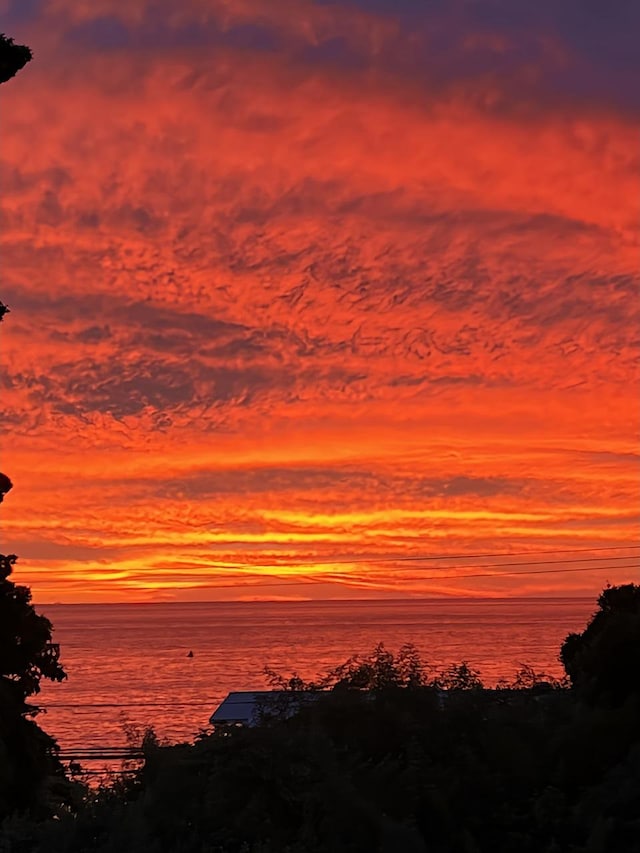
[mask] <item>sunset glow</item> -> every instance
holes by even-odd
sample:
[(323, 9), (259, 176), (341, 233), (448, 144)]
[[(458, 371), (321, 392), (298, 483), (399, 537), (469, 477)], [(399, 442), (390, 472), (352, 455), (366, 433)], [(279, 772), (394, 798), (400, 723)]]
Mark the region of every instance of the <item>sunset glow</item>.
[(479, 595), (593, 594), (605, 584), (638, 579), (640, 480), (639, 324), (640, 68), (632, 37), (640, 29), (640, 5), (619, 4), (628, 22), (576, 2), (486, 3), (484, 15), (455, 0), (445, 3), (186, 0), (182, 3), (59, 0), (25, 6), (4, 0), (2, 29), (34, 50), (34, 61), (2, 90), (2, 299), (12, 311), (2, 323), (4, 470), (15, 484), (2, 506), (3, 551), (20, 555), (14, 580), (30, 585), (37, 602), (393, 597), (442, 594)]

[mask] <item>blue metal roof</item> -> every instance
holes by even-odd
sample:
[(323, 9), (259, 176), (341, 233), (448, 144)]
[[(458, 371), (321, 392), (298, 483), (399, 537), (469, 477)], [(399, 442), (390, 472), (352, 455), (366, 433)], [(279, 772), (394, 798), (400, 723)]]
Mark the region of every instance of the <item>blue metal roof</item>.
[(298, 712), (302, 706), (317, 699), (321, 692), (317, 691), (239, 691), (230, 693), (210, 717), (211, 725), (226, 725), (239, 724), (249, 726), (257, 726), (264, 718), (273, 717), (289, 717)]

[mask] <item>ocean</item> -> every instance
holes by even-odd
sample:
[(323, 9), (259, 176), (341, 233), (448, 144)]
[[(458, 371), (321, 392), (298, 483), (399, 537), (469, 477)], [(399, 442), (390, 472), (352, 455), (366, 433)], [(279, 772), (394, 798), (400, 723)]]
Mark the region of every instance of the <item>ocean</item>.
[(152, 726), (162, 741), (189, 741), (208, 724), (209, 716), (230, 690), (268, 689), (263, 672), (265, 665), (287, 676), (296, 670), (303, 678), (313, 677), (359, 653), (368, 653), (379, 641), (394, 652), (407, 641), (416, 645), (426, 662), (435, 666), (466, 660), (479, 671), (489, 687), (502, 676), (510, 678), (523, 662), (554, 675), (563, 674), (558, 659), (559, 646), (568, 632), (582, 629), (595, 607), (595, 600), (568, 598), (461, 599), (221, 603), (164, 603), (125, 605), (47, 605), (37, 609), (51, 619), (68, 679), (60, 684), (45, 684), (37, 700), (47, 711), (38, 717), (39, 724), (57, 739), (63, 749), (125, 745), (125, 729)]

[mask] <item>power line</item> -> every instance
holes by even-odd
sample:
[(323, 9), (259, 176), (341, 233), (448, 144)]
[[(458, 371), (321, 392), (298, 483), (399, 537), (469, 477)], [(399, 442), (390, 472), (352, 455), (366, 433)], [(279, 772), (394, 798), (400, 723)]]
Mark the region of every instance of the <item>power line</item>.
[(413, 555), (390, 557), (343, 557), (331, 560), (331, 562), (360, 563), (411, 561), (463, 560), (522, 556), (535, 556), (549, 554), (589, 553), (599, 551), (640, 549), (640, 544), (636, 545), (602, 546), (585, 548), (563, 549), (550, 549), (514, 552), (441, 555)]
[[(640, 559), (640, 554), (628, 554), (617, 556), (583, 557), (572, 559), (540, 560), (536, 561), (520, 561), (460, 566), (467, 569), (499, 569), (506, 567), (549, 565), (560, 566), (566, 564), (601, 562), (605, 560), (609, 563), (634, 559)], [(640, 564), (613, 566), (599, 566), (576, 568), (560, 568), (553, 570), (530, 570), (519, 572), (498, 572), (481, 575), (472, 575), (404, 576), (405, 580), (425, 580), (452, 577), (489, 577), (516, 576), (520, 574), (549, 573), (557, 573), (581, 571), (597, 571), (605, 569), (613, 569), (640, 568)], [(278, 576), (278, 566), (273, 566), (264, 574), (259, 571), (240, 573), (237, 578), (247, 577), (256, 578), (265, 577), (269, 578), (280, 577), (279, 581), (267, 581), (255, 584), (260, 586), (296, 583), (307, 581), (318, 582), (334, 579), (348, 579), (353, 576), (347, 573), (328, 572), (315, 576), (301, 575), (287, 582), (287, 576)], [(565, 549), (555, 553), (584, 553), (585, 551), (606, 549)], [(429, 557), (424, 560), (453, 560), (458, 558), (436, 557)], [(297, 567), (304, 570), (310, 567), (311, 563), (298, 563)], [(375, 561), (354, 560), (347, 563), (367, 563)], [(440, 567), (446, 571), (456, 567), (449, 565)], [(640, 546), (627, 546), (635, 549)], [(499, 554), (497, 556), (512, 556)]]
[[(603, 556), (599, 557), (552, 560), (526, 561), (509, 562), (488, 564), (481, 564), (469, 566), (465, 566), (465, 568), (495, 568), (521, 566), (550, 565), (558, 565), (572, 563), (603, 562), (601, 561), (606, 560), (610, 562), (637, 558), (640, 559), (640, 555), (625, 555), (614, 557)], [(442, 568), (447, 569), (452, 568), (451, 566), (443, 566)]]
[[(324, 561), (336, 564), (367, 564), (389, 562), (424, 562), (495, 558), (521, 556), (525, 557), (555, 554), (574, 554), (626, 550), (640, 550), (640, 544), (634, 545), (600, 546), (584, 548), (560, 549), (550, 549), (526, 551), (462, 554), (416, 555), (378, 557), (374, 556), (332, 557), (319, 554), (316, 561), (320, 562)], [(255, 569), (260, 568), (259, 564), (229, 562), (225, 564), (211, 564), (211, 568), (242, 569)], [(627, 554), (620, 557), (610, 557), (609, 560), (621, 559), (637, 556), (634, 554)], [(301, 566), (309, 566), (313, 564), (309, 559), (295, 564)], [(521, 561), (523, 565), (539, 564), (529, 560)], [(587, 558), (579, 559), (564, 562), (584, 562)], [(561, 563), (563, 560), (552, 560), (547, 562)], [(517, 565), (517, 563), (503, 563), (500, 565)], [(604, 556), (596, 559), (608, 559)], [(273, 568), (278, 568), (277, 563)]]
[[(554, 574), (580, 572), (609, 571), (613, 568), (610, 566), (597, 566), (593, 567), (527, 570), (519, 572), (487, 573), (479, 573), (460, 575), (450, 575), (412, 576), (400, 578), (403, 580), (417, 580), (421, 581), (449, 579), (463, 580), (469, 578), (492, 578), (497, 579), (508, 576), (516, 576), (536, 574)], [(366, 580), (366, 578), (356, 578), (344, 573), (344, 575), (329, 575), (324, 577), (328, 579), (334, 578), (351, 579), (362, 579)], [(640, 568), (638, 564), (635, 563), (630, 565), (616, 566), (615, 569), (636, 569)], [(447, 569), (452, 567), (442, 567)]]

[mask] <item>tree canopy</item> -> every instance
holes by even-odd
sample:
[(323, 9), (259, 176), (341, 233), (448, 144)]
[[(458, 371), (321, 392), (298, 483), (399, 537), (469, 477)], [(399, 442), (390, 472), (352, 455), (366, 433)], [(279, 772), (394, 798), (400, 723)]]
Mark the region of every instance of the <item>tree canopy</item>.
[[(380, 644), (370, 654), (354, 658), (330, 671), (330, 683), (314, 701), (302, 702), (298, 714), (269, 715), (260, 726), (221, 728), (201, 735), (194, 744), (163, 747), (147, 742), (144, 767), (117, 786), (98, 789), (77, 811), (40, 825), (16, 828), (33, 853), (114, 853), (123, 849), (165, 853), (357, 853), (371, 850), (412, 853), (561, 853), (607, 853), (613, 851), (640, 853), (640, 731), (637, 724), (640, 700), (615, 707), (585, 706), (572, 689), (536, 691), (542, 674), (526, 667), (516, 676), (517, 689), (477, 689), (477, 674), (467, 665), (451, 666), (436, 673), (421, 663), (409, 645), (395, 655)], [(271, 680), (282, 690), (311, 689), (298, 675), (286, 680), (271, 673)], [(447, 701), (441, 701), (440, 681), (447, 681)]]
[(17, 74), (32, 58), (32, 51), (28, 46), (15, 44), (13, 39), (2, 33), (0, 35), (0, 83), (5, 83)]
[(560, 658), (576, 692), (587, 701), (619, 703), (625, 701), (631, 694), (640, 694), (640, 585), (630, 584), (606, 587), (598, 599), (598, 608), (583, 631), (579, 633), (570, 633), (562, 644)]
[[(59, 661), (59, 647), (51, 641), (52, 626), (47, 618), (37, 613), (31, 603), (31, 592), (28, 587), (14, 584), (10, 577), (16, 559), (15, 555), (0, 555), (0, 819), (16, 811), (30, 811), (47, 815), (52, 803), (50, 786), (53, 779), (60, 785), (64, 780), (64, 771), (57, 756), (58, 744), (30, 718), (40, 710), (25, 700), (39, 692), (41, 678), (59, 681), (67, 677)], [(64, 793), (58, 792), (57, 801), (67, 796), (66, 788)]]
[(0, 678), (9, 682), (22, 700), (39, 692), (41, 679), (46, 678), (55, 681), (61, 681), (67, 676), (59, 661), (59, 646), (52, 642), (52, 625), (46, 617), (37, 613), (31, 603), (31, 592), (28, 587), (14, 584), (9, 578), (17, 558), (13, 555), (0, 555)]

